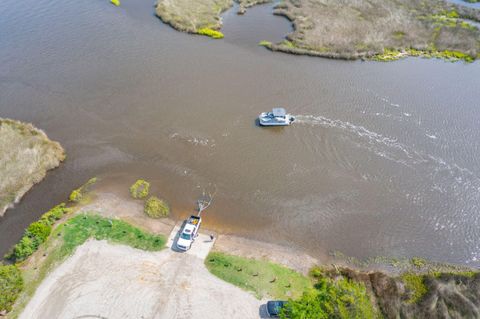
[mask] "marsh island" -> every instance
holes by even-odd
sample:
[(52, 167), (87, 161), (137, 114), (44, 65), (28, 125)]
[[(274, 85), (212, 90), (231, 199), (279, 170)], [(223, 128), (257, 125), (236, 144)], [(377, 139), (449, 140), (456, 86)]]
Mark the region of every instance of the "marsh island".
[(41, 181), (45, 176), (47, 171), (56, 167), (65, 159), (65, 154), (63, 149), (59, 143), (50, 140), (44, 132), (36, 128), (30, 124), (12, 120), (0, 118), (0, 217), (10, 207), (16, 202), (35, 184)]
[[(421, 0), (395, 1), (364, 0), (358, 1), (308, 0), (284, 0), (275, 6), (274, 14), (284, 16), (293, 23), (294, 31), (286, 36), (286, 40), (276, 43), (263, 40), (260, 44), (274, 51), (343, 59), (370, 59), (382, 61), (396, 60), (405, 56), (435, 57), (454, 61), (459, 60), (471, 62), (480, 57), (480, 31), (476, 25), (480, 20), (480, 10), (442, 1)], [(177, 30), (206, 35), (216, 38), (222, 38), (221, 27), (221, 13), (234, 5), (232, 0), (204, 0), (192, 2), (185, 0), (174, 1), (168, 0), (158, 0), (156, 12), (159, 17)], [(239, 12), (244, 13), (246, 8), (266, 1), (239, 0)]]

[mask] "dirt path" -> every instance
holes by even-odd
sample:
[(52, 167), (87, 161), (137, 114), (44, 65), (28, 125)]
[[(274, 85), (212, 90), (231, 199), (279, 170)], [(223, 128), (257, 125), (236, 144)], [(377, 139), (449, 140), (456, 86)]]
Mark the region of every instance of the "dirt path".
[[(77, 249), (75, 253), (49, 275), (40, 286), (19, 318), (179, 318), (208, 318), (212, 319), (237, 318), (241, 319), (260, 318), (259, 313), (262, 303), (250, 294), (211, 275), (203, 264), (203, 260), (213, 244), (206, 235), (201, 235), (196, 241), (193, 248), (187, 253), (179, 253), (169, 248), (159, 252), (147, 252), (120, 245), (113, 245), (103, 241), (88, 241)], [(175, 229), (167, 242), (170, 247), (176, 234)]]

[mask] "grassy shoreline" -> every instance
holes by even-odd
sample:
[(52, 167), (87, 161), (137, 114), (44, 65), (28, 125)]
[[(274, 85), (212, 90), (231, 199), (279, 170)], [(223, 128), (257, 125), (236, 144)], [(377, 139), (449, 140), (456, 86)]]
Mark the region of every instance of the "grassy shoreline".
[(462, 60), (468, 62), (472, 62), (480, 57), (480, 30), (464, 20), (480, 21), (480, 10), (459, 6), (441, 1), (427, 1), (409, 0), (401, 4), (395, 2), (373, 1), (339, 2), (327, 0), (321, 4), (299, 0), (285, 0), (276, 6), (274, 14), (286, 17), (293, 25), (294, 31), (288, 35), (286, 40), (279, 43), (264, 43), (264, 46), (273, 51), (348, 60), (365, 59), (380, 61), (394, 61), (406, 56), (416, 56), (440, 58), (452, 61)]
[[(376, 0), (342, 1), (327, 0), (320, 2), (301, 0), (284, 0), (275, 6), (273, 14), (285, 17), (292, 23), (294, 31), (286, 36), (286, 40), (276, 43), (264, 41), (260, 44), (272, 51), (337, 59), (353, 60), (360, 59), (378, 61), (395, 61), (408, 56), (431, 58), (438, 58), (453, 62), (457, 61), (472, 62), (480, 57), (480, 29), (467, 21), (480, 22), (480, 10), (452, 4), (444, 1), (424, 0), (408, 0), (403, 3)], [(200, 0), (193, 3), (187, 0), (158, 0), (156, 7), (157, 17), (177, 30), (195, 34), (205, 35), (217, 39), (224, 38), (220, 30), (222, 26), (221, 13), (233, 7), (233, 0)], [(271, 1), (267, 0), (237, 0), (239, 7), (238, 13), (243, 15), (248, 7)]]
[(270, 296), (277, 299), (296, 298), (300, 297), (303, 291), (313, 288), (310, 280), (299, 273), (286, 267), (271, 262), (266, 260), (259, 260), (240, 257), (219, 252), (211, 252), (207, 257), (205, 261), (205, 265), (210, 272), (221, 279), (253, 293), (259, 299), (265, 298)]
[(65, 158), (65, 152), (59, 143), (50, 140), (44, 132), (36, 128), (31, 124), (0, 118), (0, 217), (4, 214), (7, 209), (18, 203), (25, 193), (42, 180), (46, 175), (47, 171), (58, 167)]
[(476, 288), (480, 283), (480, 272), (471, 270), (461, 270), (454, 268), (434, 268), (432, 264), (420, 258), (412, 258), (409, 262), (410, 267), (399, 275), (390, 275), (377, 271), (360, 271), (345, 267), (320, 265), (312, 268), (308, 278), (285, 267), (262, 259), (245, 258), (218, 251), (209, 254), (205, 262), (207, 269), (217, 277), (252, 293), (258, 298), (268, 298), (289, 300), (290, 319), (311, 318), (395, 318), (399, 316), (407, 318), (417, 318), (472, 317), (480, 311), (480, 293)]
[[(339, 263), (343, 258), (348, 266), (322, 264), (311, 268), (308, 276), (266, 259), (263, 252), (251, 258), (241, 257), (239, 250), (232, 256), (225, 247), (221, 250), (212, 251), (205, 260), (205, 266), (215, 276), (253, 294), (259, 299), (269, 298), (291, 300), (293, 319), (305, 317), (315, 319), (306, 309), (313, 309), (315, 314), (323, 314), (327, 317), (344, 315), (365, 318), (395, 318), (399, 316), (421, 318), (433, 318), (438, 314), (455, 317), (480, 313), (480, 291), (475, 288), (480, 286), (480, 272), (469, 268), (429, 262), (421, 258), (399, 259), (380, 257), (364, 262), (336, 253), (334, 257)], [(19, 250), (13, 266), (0, 266), (0, 287), (12, 287), (3, 303), (16, 301), (8, 318), (18, 317), (38, 287), (51, 271), (73, 254), (76, 248), (90, 239), (103, 240), (148, 251), (157, 251), (165, 248), (166, 236), (154, 235), (113, 216), (103, 217), (85, 207), (75, 212), (79, 207), (60, 204), (42, 216), (39, 221), (32, 223), (27, 229), (24, 235), (34, 242), (32, 252), (24, 255), (25, 247)], [(371, 269), (380, 264), (389, 264), (398, 271), (387, 273)], [(275, 255), (276, 251), (270, 244), (269, 252)], [(39, 223), (53, 228), (39, 227)], [(255, 250), (255, 246), (249, 245), (249, 250)], [(284, 264), (281, 260), (275, 261)]]
[[(76, 248), (84, 243), (89, 239), (106, 240), (115, 244), (120, 244), (147, 251), (158, 251), (165, 248), (166, 240), (165, 235), (155, 235), (144, 231), (122, 220), (102, 217), (94, 213), (72, 214), (71, 209), (62, 204), (57, 206), (66, 209), (51, 219), (55, 225), (53, 229), (47, 236), (44, 241), (34, 246), (33, 251), (23, 258), (17, 258), (13, 255), (8, 256), (16, 263), (10, 266), (0, 264), (0, 268), (9, 267), (14, 267), (20, 271), (23, 281), (20, 291), (4, 292), (12, 297), (9, 307), (0, 310), (9, 310), (13, 306), (12, 310), (8, 314), (9, 319), (18, 317), (34, 293), (36, 289), (50, 272), (72, 254)], [(27, 229), (25, 236), (32, 236)], [(50, 216), (49, 211), (42, 216)], [(39, 222), (31, 223), (36, 224), (46, 219), (42, 218)]]

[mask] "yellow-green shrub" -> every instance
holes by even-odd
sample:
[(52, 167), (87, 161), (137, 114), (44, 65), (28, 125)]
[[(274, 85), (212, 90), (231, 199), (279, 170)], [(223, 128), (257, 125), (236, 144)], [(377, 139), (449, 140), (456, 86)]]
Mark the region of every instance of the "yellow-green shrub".
[(69, 197), (69, 201), (77, 203), (80, 202), (84, 197), (84, 195), (88, 192), (90, 187), (97, 182), (97, 178), (95, 177), (90, 179), (85, 183), (85, 184), (78, 188), (72, 191)]
[(162, 200), (154, 196), (152, 196), (146, 201), (145, 205), (144, 210), (147, 215), (152, 218), (159, 218), (168, 216), (170, 211), (168, 205)]
[(138, 199), (142, 199), (147, 197), (149, 193), (150, 185), (151, 184), (142, 179), (138, 179), (130, 188), (130, 193), (133, 198)]
[(208, 28), (200, 28), (202, 29), (198, 29), (197, 33), (201, 35), (205, 35), (215, 39), (219, 39), (224, 38), (224, 36), (222, 32)]

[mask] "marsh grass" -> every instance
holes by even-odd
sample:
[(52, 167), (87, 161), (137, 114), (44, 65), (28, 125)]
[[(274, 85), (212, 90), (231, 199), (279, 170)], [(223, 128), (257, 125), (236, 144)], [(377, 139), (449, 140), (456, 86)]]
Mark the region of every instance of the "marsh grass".
[(164, 22), (181, 31), (192, 33), (199, 33), (199, 30), (204, 30), (208, 29), (213, 30), (219, 30), (221, 26), (220, 14), (232, 6), (234, 1), (230, 0), (198, 0), (194, 1), (186, 0), (158, 0), (156, 7), (156, 14)]
[(261, 299), (269, 296), (273, 298), (281, 299), (296, 298), (300, 296), (308, 289), (312, 288), (311, 281), (303, 275), (283, 266), (264, 260), (258, 260), (229, 255), (218, 252), (211, 252), (206, 259), (205, 264), (209, 271), (216, 276), (245, 290), (253, 292), (257, 298)]
[(59, 143), (49, 140), (45, 133), (30, 124), (0, 118), (0, 216), (2, 216), (6, 209), (19, 201), (24, 194), (35, 184), (40, 182), (45, 176), (47, 171), (56, 167), (65, 159), (65, 154), (63, 149)]
[[(374, 0), (345, 1), (329, 0), (322, 1), (285, 0), (276, 5), (275, 14), (284, 16), (292, 22), (295, 31), (286, 36), (289, 42), (282, 42), (272, 45), (272, 50), (342, 59), (371, 58), (378, 61), (396, 61), (410, 48), (423, 52), (422, 56), (448, 59), (452, 61), (462, 60), (468, 62), (477, 58), (480, 51), (478, 44), (480, 40), (480, 31), (462, 20), (480, 21), (480, 10), (458, 6), (441, 1), (427, 0), (388, 1)], [(399, 51), (403, 54), (392, 54)]]
[(411, 295), (407, 300), (406, 303), (416, 303), (421, 300), (428, 290), (424, 282), (424, 274), (418, 274), (409, 272), (405, 273), (400, 277)]

